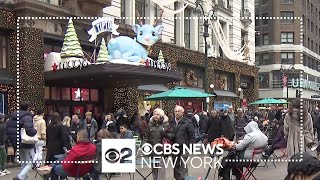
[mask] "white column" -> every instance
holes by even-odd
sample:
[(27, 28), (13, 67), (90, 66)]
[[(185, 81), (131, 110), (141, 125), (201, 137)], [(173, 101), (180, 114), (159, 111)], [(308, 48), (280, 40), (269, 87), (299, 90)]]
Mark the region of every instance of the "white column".
[[(198, 51), (199, 38), (198, 33), (199, 35), (198, 30), (198, 18), (195, 18), (190, 20), (190, 48), (191, 50)], [(191, 16), (194, 17), (196, 16), (192, 13)], [(208, 43), (209, 41), (209, 36), (207, 39)]]

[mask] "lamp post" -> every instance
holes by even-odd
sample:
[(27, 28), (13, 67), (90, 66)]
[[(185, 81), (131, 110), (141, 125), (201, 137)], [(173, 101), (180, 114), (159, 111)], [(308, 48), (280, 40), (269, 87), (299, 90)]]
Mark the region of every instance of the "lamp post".
[(241, 109), (242, 107), (242, 101), (243, 95), (243, 91), (241, 87), (238, 88), (239, 96), (240, 102), (239, 100), (240, 103), (239, 105)]
[[(214, 12), (215, 11), (211, 10), (206, 14), (202, 5), (202, 1), (200, 0), (196, 0), (196, 6), (193, 12), (199, 16), (202, 16), (204, 19), (204, 24), (203, 22), (204, 30), (203, 34), (205, 45), (205, 57), (203, 61), (204, 67), (204, 78), (205, 76), (204, 87), (205, 93), (208, 93), (208, 79), (207, 81), (208, 75), (208, 50), (207, 37), (209, 37), (209, 19), (211, 20), (213, 17)], [(208, 109), (204, 110), (207, 111)], [(206, 108), (208, 108), (207, 106)]]
[(289, 91), (288, 84), (288, 73), (290, 70), (294, 70), (294, 68), (295, 70), (294, 65), (290, 65), (289, 68), (284, 67), (286, 66), (281, 65), (280, 70), (280, 71), (282, 75), (282, 79), (285, 75), (286, 77), (286, 97), (287, 101), (289, 98), (289, 93), (288, 89)]

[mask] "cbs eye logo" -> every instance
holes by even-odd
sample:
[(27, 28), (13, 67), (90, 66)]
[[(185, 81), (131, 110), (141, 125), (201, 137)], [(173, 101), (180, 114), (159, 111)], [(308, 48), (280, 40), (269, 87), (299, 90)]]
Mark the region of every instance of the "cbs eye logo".
[(108, 150), (107, 150), (105, 154), (105, 159), (107, 162), (112, 164), (117, 163), (132, 163), (132, 160), (127, 159), (130, 158), (132, 155), (133, 154), (131, 149), (129, 148), (122, 148), (119, 153), (119, 151), (116, 149), (112, 148)]

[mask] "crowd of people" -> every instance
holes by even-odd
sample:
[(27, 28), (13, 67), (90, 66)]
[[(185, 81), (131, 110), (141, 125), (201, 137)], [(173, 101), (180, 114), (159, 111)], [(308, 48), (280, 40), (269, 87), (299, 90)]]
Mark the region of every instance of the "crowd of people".
[[(320, 116), (319, 107), (310, 112), (303, 108), (303, 126), (305, 134), (304, 148), (300, 145), (300, 100), (296, 99), (290, 104), (289, 109), (282, 107), (272, 106), (270, 110), (244, 110), (240, 108), (236, 110), (231, 106), (225, 111), (213, 110), (209, 112), (195, 113), (191, 111), (186, 111), (182, 106), (176, 106), (172, 113), (166, 115), (163, 109), (154, 108), (141, 117), (137, 112), (130, 119), (122, 108), (114, 114), (110, 113), (106, 114), (101, 123), (94, 119), (91, 112), (86, 112), (83, 117), (78, 113), (68, 116), (55, 112), (45, 115), (43, 110), (39, 109), (35, 112), (31, 112), (28, 102), (21, 102), (19, 112), (14, 112), (9, 116), (0, 115), (0, 176), (4, 176), (10, 173), (6, 168), (8, 147), (15, 149), (19, 148), (19, 154), (21, 170), (14, 180), (25, 180), (30, 179), (28, 175), (31, 169), (47, 172), (52, 180), (62, 177), (84, 176), (88, 179), (87, 173), (94, 179), (100, 179), (101, 170), (101, 140), (110, 138), (115, 139), (119, 138), (128, 139), (138, 136), (142, 140), (142, 144), (147, 143), (154, 145), (160, 143), (176, 143), (180, 145), (196, 143), (211, 143), (217, 139), (222, 137), (233, 143), (227, 148), (228, 154), (226, 158), (252, 159), (255, 153), (254, 159), (269, 158), (276, 149), (286, 148), (289, 159), (302, 150), (306, 153), (316, 142), (314, 137), (318, 134), (317, 142), (319, 138), (320, 126)], [(249, 165), (245, 163), (223, 162), (224, 168), (219, 171), (219, 175), (224, 180), (230, 179), (230, 169), (238, 179), (241, 179), (241, 169)], [(179, 162), (188, 159), (188, 154), (180, 154), (173, 157), (177, 160), (174, 170), (174, 179), (183, 180), (188, 174), (188, 167)], [(166, 180), (166, 170), (161, 160), (157, 169), (153, 169), (153, 180)], [(91, 161), (79, 165), (73, 161)], [(33, 144), (30, 139), (35, 137), (37, 139)], [(19, 127), (19, 139), (17, 139), (17, 127)], [(10, 160), (14, 161), (14, 153)], [(320, 146), (315, 150), (320, 152)], [(256, 149), (262, 150), (257, 154)], [(100, 163), (92, 163), (96, 160)], [(42, 164), (45, 159), (46, 164)]]

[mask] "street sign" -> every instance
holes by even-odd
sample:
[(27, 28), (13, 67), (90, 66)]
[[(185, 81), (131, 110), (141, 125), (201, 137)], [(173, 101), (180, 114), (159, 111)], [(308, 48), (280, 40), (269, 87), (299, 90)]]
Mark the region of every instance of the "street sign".
[(320, 98), (320, 95), (312, 95), (311, 98)]

